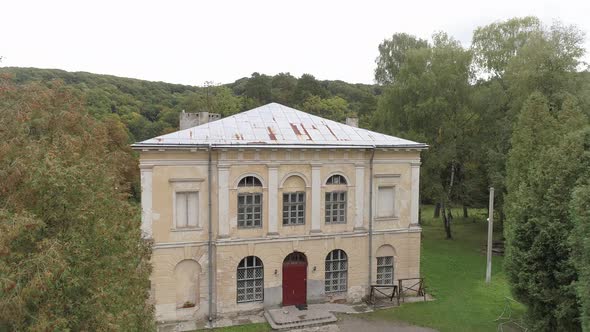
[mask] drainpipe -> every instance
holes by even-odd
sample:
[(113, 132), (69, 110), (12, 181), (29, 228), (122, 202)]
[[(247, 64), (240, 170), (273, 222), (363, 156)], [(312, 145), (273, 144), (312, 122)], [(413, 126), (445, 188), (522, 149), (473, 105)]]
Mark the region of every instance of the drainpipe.
[(213, 145), (209, 144), (208, 149), (208, 214), (208, 287), (209, 291), (208, 302), (208, 321), (211, 323), (213, 320), (213, 256), (212, 249), (213, 245), (212, 218), (212, 197), (211, 193), (212, 189), (212, 146)]
[(369, 197), (370, 204), (369, 207), (369, 220), (368, 243), (369, 241), (368, 248), (369, 246), (368, 255), (369, 264), (368, 283), (368, 288), (369, 290), (372, 282), (372, 269), (373, 263), (372, 259), (373, 259), (372, 255), (373, 239), (373, 163), (375, 152), (375, 146), (372, 147), (372, 152), (370, 160), (370, 175), (369, 190), (370, 188)]

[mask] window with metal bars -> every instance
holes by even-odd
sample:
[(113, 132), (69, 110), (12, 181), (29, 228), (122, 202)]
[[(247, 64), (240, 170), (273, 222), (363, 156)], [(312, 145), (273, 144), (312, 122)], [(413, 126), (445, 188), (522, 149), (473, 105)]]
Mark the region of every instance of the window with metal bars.
[(262, 261), (257, 256), (249, 256), (242, 259), (239, 264), (237, 270), (237, 302), (240, 303), (246, 302), (261, 301), (263, 300), (264, 274)]
[(326, 182), (327, 185), (346, 185), (347, 183), (346, 179), (341, 175), (334, 175), (329, 178), (328, 179)]
[(347, 291), (347, 269), (348, 271), (347, 256), (343, 250), (337, 249), (330, 252), (327, 256), (325, 262), (325, 292), (328, 293), (339, 292), (343, 292)]
[(394, 269), (393, 264), (393, 256), (386, 256), (382, 257), (377, 257), (377, 270), (376, 281), (378, 285), (393, 285), (393, 273)]
[(346, 195), (346, 191), (334, 191), (325, 193), (325, 224), (337, 224), (346, 223), (346, 208), (347, 202)]
[(253, 176), (247, 176), (243, 178), (242, 178), (238, 184), (238, 187), (262, 187), (262, 183), (261, 182), (257, 177)]
[(305, 224), (305, 192), (296, 192), (292, 193), (283, 193), (283, 225), (300, 225)]
[(238, 196), (238, 215), (237, 213), (238, 227), (241, 228), (254, 228), (262, 226), (262, 193), (239, 193)]

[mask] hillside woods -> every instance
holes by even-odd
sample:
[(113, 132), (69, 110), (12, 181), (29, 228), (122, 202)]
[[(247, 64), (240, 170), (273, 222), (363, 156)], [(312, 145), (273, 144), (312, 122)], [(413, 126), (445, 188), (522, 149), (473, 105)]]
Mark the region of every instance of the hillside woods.
[[(340, 122), (348, 116), (359, 116), (361, 127), (429, 144), (429, 150), (422, 154), (420, 202), (435, 205), (434, 216), (444, 227), (445, 239), (454, 240), (452, 207), (462, 207), (466, 218), (470, 207), (486, 207), (488, 187), (496, 188), (496, 211), (508, 245), (504, 268), (514, 297), (525, 305), (527, 326), (536, 331), (590, 330), (590, 234), (588, 225), (590, 77), (585, 59), (584, 33), (574, 26), (557, 23), (546, 25), (534, 17), (521, 17), (477, 27), (468, 48), (445, 32), (437, 32), (428, 41), (405, 33), (395, 33), (378, 45), (375, 75), (376, 85), (352, 84), (339, 81), (320, 81), (307, 74), (298, 78), (285, 73), (272, 76), (256, 73), (229, 84), (196, 87), (91, 74), (29, 68), (0, 68), (0, 176), (5, 180), (0, 187), (0, 328), (19, 329), (71, 329), (104, 330), (122, 328), (149, 318), (150, 310), (143, 302), (149, 273), (148, 256), (137, 231), (139, 214), (133, 201), (139, 201), (137, 158), (128, 144), (177, 130), (179, 113), (206, 110), (228, 116), (273, 101)], [(124, 289), (95, 287), (88, 275), (94, 271), (103, 285), (120, 285)], [(97, 258), (89, 265), (79, 257), (93, 249)], [(119, 226), (126, 239), (109, 230)], [(109, 245), (121, 264), (111, 261)], [(102, 236), (105, 243), (94, 241), (93, 232)], [(75, 275), (77, 284), (68, 283)], [(111, 273), (114, 265), (120, 273)]]

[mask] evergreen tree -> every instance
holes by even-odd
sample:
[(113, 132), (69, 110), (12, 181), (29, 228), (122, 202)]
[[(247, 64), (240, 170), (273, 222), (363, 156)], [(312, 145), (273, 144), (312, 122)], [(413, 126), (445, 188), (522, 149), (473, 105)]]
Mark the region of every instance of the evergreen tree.
[(576, 268), (578, 273), (578, 279), (576, 286), (580, 307), (582, 326), (584, 331), (590, 331), (590, 152), (588, 148), (590, 145), (590, 129), (586, 129), (582, 134), (587, 145), (583, 157), (583, 161), (585, 166), (585, 171), (579, 179), (574, 191), (570, 205), (570, 210), (574, 224), (574, 229), (571, 240), (572, 254), (572, 262)]
[(533, 93), (525, 103), (515, 126), (507, 166), (508, 182), (506, 237), (508, 242), (505, 266), (515, 296), (527, 306), (527, 321), (533, 331), (580, 331), (579, 311), (574, 284), (577, 278), (577, 272), (571, 259), (571, 248), (567, 243), (574, 227), (569, 211), (571, 195), (577, 180), (590, 165), (584, 163), (584, 150), (587, 145), (581, 132), (588, 122), (571, 101), (565, 102), (559, 114), (551, 114), (548, 99), (539, 93)]

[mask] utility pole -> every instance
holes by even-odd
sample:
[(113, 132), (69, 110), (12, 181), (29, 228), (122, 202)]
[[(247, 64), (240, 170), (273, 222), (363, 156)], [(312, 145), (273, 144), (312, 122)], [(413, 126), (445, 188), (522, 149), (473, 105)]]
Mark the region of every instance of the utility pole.
[(486, 283), (491, 283), (492, 256), (492, 249), (493, 227), (493, 219), (494, 197), (494, 188), (490, 186), (489, 201), (489, 208), (488, 227), (487, 250), (487, 258), (486, 279)]

